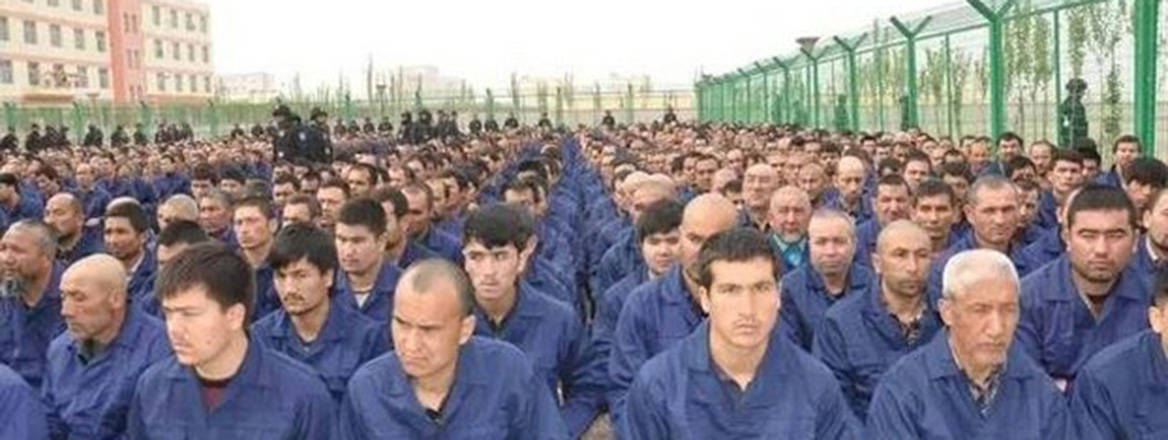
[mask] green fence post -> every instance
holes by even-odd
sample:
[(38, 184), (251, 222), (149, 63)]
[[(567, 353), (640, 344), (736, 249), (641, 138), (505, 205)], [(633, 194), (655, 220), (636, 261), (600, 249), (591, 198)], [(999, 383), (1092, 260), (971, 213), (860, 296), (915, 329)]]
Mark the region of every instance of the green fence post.
[(751, 77), (750, 73), (742, 69), (738, 69), (740, 79), (744, 86), (744, 113), (742, 117), (744, 123), (748, 123), (752, 122), (752, 108), (751, 81)]
[(790, 87), (790, 61), (785, 61), (777, 57), (771, 58), (782, 71), (783, 82), (782, 89), (782, 102), (781, 106), (782, 110), (782, 115), (777, 122), (781, 124), (789, 123), (791, 112), (791, 105), (790, 96), (791, 92)]
[(914, 26), (910, 27), (894, 16), (889, 20), (906, 40), (906, 79), (905, 104), (908, 108), (907, 121), (901, 121), (902, 127), (919, 127), (919, 108), (917, 80), (916, 39), (931, 20), (933, 16), (927, 16), (921, 20)]
[(801, 48), (800, 50), (810, 62), (809, 76), (810, 76), (808, 83), (810, 87), (808, 94), (808, 99), (811, 103), (812, 117), (812, 126), (815, 128), (821, 128), (820, 119), (820, 96), (819, 83), (818, 62), (827, 49), (820, 50), (818, 54), (813, 53), (813, 48)]
[(837, 36), (833, 38), (839, 47), (844, 50), (846, 55), (845, 60), (848, 78), (848, 92), (850, 117), (852, 131), (860, 131), (859, 99), (858, 74), (856, 67), (856, 48), (868, 37), (866, 32), (854, 39), (848, 41)]
[[(1059, 140), (1057, 134), (1060, 120), (1057, 108), (1061, 105), (1063, 93), (1061, 66), (1061, 28), (1060, 24), (1061, 10), (1055, 10), (1053, 13), (1053, 67), (1055, 90), (1055, 100), (1056, 110), (1053, 114), (1055, 119), (1053, 124), (1056, 134), (1051, 139)], [(1069, 148), (1069, 145), (1060, 145), (1057, 147)]]
[(761, 95), (762, 97), (759, 104), (762, 113), (758, 122), (765, 122), (769, 120), (770, 109), (769, 100), (769, 81), (768, 72), (765, 66), (759, 62), (755, 62), (754, 64), (761, 77), (762, 83)]
[(1159, 8), (1160, 0), (1135, 0), (1133, 17), (1134, 49), (1134, 132), (1142, 142), (1144, 156), (1154, 156), (1156, 150), (1155, 135), (1155, 126), (1157, 83), (1157, 57)]
[(990, 136), (996, 138), (1006, 130), (1006, 117), (1005, 74), (1003, 40), (1003, 27), (1002, 18), (1010, 8), (1014, 6), (1017, 0), (1006, 0), (996, 11), (988, 6), (981, 0), (967, 0), (967, 2), (985, 18), (989, 24), (990, 90)]

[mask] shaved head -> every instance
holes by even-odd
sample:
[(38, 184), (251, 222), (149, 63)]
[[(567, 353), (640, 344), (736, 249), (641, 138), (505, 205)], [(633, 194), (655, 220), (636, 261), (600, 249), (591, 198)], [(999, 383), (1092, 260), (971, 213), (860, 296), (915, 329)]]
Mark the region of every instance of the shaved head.
[(930, 240), (927, 232), (914, 222), (907, 220), (898, 220), (889, 224), (883, 228), (878, 237), (876, 251), (883, 254), (884, 250), (895, 243), (902, 243), (907, 240), (911, 240), (914, 243), (929, 243)]
[(87, 280), (99, 286), (102, 291), (111, 292), (119, 292), (124, 295), (126, 290), (126, 272), (123, 264), (113, 256), (106, 254), (94, 254), (77, 261), (66, 269), (62, 276), (62, 285), (71, 280)]

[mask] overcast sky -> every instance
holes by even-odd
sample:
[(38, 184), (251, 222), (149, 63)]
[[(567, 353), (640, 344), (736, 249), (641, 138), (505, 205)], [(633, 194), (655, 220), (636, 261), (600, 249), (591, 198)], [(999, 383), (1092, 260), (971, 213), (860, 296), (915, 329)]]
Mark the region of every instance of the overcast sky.
[(727, 0), (691, 2), (634, 0), (494, 0), (490, 1), (394, 0), (205, 0), (211, 7), (216, 69), (220, 73), (270, 72), (285, 82), (299, 71), (306, 90), (321, 81), (335, 84), (342, 70), (357, 91), (363, 88), (363, 71), (371, 55), (376, 69), (402, 65), (435, 65), (442, 75), (461, 77), (480, 87), (505, 87), (511, 72), (553, 77), (572, 72), (578, 85), (613, 74), (652, 74), (657, 89), (666, 83), (687, 88), (699, 70), (717, 74), (761, 58), (786, 53), (796, 48), (794, 39), (805, 34), (825, 37), (871, 25), (873, 19), (951, 4), (955, 0)]

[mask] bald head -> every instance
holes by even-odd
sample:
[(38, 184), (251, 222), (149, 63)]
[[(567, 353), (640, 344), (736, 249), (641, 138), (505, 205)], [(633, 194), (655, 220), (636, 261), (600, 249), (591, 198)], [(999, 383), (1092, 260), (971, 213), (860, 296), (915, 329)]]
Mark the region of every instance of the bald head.
[(878, 237), (876, 249), (878, 253), (882, 254), (890, 250), (895, 245), (899, 246), (910, 243), (914, 246), (921, 245), (925, 247), (929, 247), (931, 243), (927, 232), (914, 222), (907, 220), (898, 220), (889, 224), (882, 229)]
[(79, 213), (84, 209), (79, 199), (71, 193), (65, 192), (54, 194), (46, 203), (46, 210), (50, 210), (54, 208), (67, 210), (74, 213)]
[(837, 175), (841, 173), (847, 173), (863, 175), (865, 171), (864, 163), (858, 158), (853, 156), (843, 156), (837, 164)]
[(158, 207), (157, 212), (157, 218), (160, 229), (165, 229), (166, 226), (177, 221), (188, 221), (197, 222), (199, 213), (198, 204), (192, 197), (184, 194), (179, 194), (171, 197)]
[(112, 294), (126, 295), (126, 272), (123, 264), (113, 256), (106, 254), (94, 254), (77, 261), (66, 269), (61, 278), (62, 285), (72, 281), (82, 281), (96, 288), (100, 292)]
[(76, 236), (80, 233), (85, 221), (84, 211), (79, 199), (71, 193), (61, 192), (51, 197), (46, 203), (44, 213), (44, 221), (54, 228), (62, 239)]
[(683, 234), (680, 247), (682, 264), (686, 267), (692, 266), (696, 261), (701, 247), (709, 237), (733, 227), (737, 221), (737, 210), (731, 201), (720, 195), (712, 193), (707, 193), (693, 199), (686, 205), (679, 230)]

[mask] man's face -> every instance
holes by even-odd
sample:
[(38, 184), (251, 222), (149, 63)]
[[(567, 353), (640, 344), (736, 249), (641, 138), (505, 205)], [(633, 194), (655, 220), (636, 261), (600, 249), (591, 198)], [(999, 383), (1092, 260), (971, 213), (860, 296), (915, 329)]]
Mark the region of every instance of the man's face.
[(877, 144), (874, 148), (873, 163), (878, 163), (890, 157), (892, 153), (892, 146), (887, 144)]
[(678, 261), (680, 254), (680, 247), (681, 235), (680, 230), (676, 229), (665, 233), (652, 234), (642, 240), (641, 245), (641, 249), (642, 255), (652, 275), (658, 276), (664, 273), (674, 264)]
[(798, 187), (806, 192), (811, 199), (817, 199), (823, 190), (827, 180), (822, 168), (815, 166), (806, 166), (801, 168), (798, 174)]
[(854, 257), (855, 250), (854, 237), (851, 224), (842, 218), (826, 217), (820, 219), (813, 219), (808, 227), (809, 249), (811, 263), (815, 270), (825, 276), (830, 276), (846, 274)]
[(473, 316), (466, 316), (453, 286), (448, 281), (439, 291), (416, 293), (408, 283), (400, 283), (394, 298), (393, 316), (391, 322), (391, 333), (395, 353), (406, 375), (417, 380), (429, 378), (455, 368), (458, 359), (459, 347), (468, 341), (473, 332), (475, 320)]
[[(84, 190), (88, 190), (92, 188), (95, 181), (95, 174), (93, 168), (88, 165), (83, 164), (78, 166), (75, 173), (75, 177), (79, 186)], [(194, 187), (194, 182), (192, 182), (192, 190)]]
[(1161, 252), (1168, 253), (1168, 197), (1158, 197), (1157, 203), (1148, 209), (1144, 214), (1143, 220), (1144, 225), (1147, 229), (1146, 234), (1149, 239), (1156, 248)]
[(1027, 166), (1012, 171), (1010, 178), (1013, 181), (1017, 183), (1024, 181), (1034, 182), (1037, 183), (1037, 172), (1033, 167)]
[(273, 226), (267, 216), (254, 206), (239, 206), (234, 213), (234, 230), (241, 248), (248, 250), (261, 248), (271, 243), (273, 232)]
[(388, 168), (387, 176), (389, 185), (395, 188), (400, 188), (409, 183), (405, 170), (398, 166)]
[(924, 294), (932, 258), (932, 250), (930, 240), (918, 230), (904, 228), (887, 232), (890, 236), (880, 242), (885, 246), (878, 246), (873, 258), (873, 265), (876, 271), (880, 275), (885, 293), (903, 297), (917, 298)]
[(331, 228), (335, 225), (342, 207), (347, 200), (342, 188), (330, 187), (320, 188), (317, 192), (316, 197), (321, 207), (321, 215), (319, 221), (321, 227), (327, 229)]
[(1021, 152), (1021, 145), (1019, 141), (1015, 139), (1003, 139), (999, 141), (998, 152), (1002, 161), (1005, 161), (1017, 155)]
[(756, 165), (750, 167), (746, 172), (743, 179), (743, 200), (748, 207), (755, 210), (763, 210), (767, 208), (770, 197), (776, 188), (778, 181), (776, 173), (766, 165)]
[(127, 260), (138, 257), (143, 250), (144, 234), (136, 231), (132, 226), (128, 218), (124, 217), (110, 217), (106, 216), (104, 223), (104, 247), (106, 252), (121, 260)]
[(774, 261), (763, 258), (757, 258), (746, 261), (716, 261), (710, 264), (711, 282), (709, 288), (703, 287), (699, 296), (703, 308), (708, 312), (712, 342), (738, 349), (757, 349), (767, 341), (775, 324), (780, 306), (779, 286), (774, 273)]
[(865, 175), (865, 171), (862, 164), (849, 163), (851, 161), (842, 161), (835, 177), (837, 189), (840, 191), (840, 196), (845, 200), (851, 202), (857, 201), (862, 192)]
[(1080, 211), (1075, 214), (1073, 224), (1063, 229), (1072, 268), (1079, 276), (1093, 283), (1105, 283), (1115, 280), (1130, 260), (1135, 236), (1127, 210), (1096, 210), (1094, 211)]
[(301, 193), (310, 196), (316, 196), (320, 186), (321, 180), (314, 178), (304, 178), (301, 182)]
[(1140, 153), (1138, 144), (1131, 142), (1122, 142), (1116, 145), (1114, 157), (1115, 164), (1121, 169), (1125, 167), (1135, 159), (1140, 157)]
[(1068, 194), (1080, 185), (1084, 180), (1083, 168), (1079, 163), (1068, 161), (1055, 161), (1050, 175), (1050, 179), (1053, 191), (1060, 194)]
[(381, 269), (377, 266), (381, 261), (382, 254), (385, 248), (385, 235), (377, 236), (366, 226), (337, 223), (334, 234), (341, 269), (347, 273), (362, 274)]
[(125, 306), (125, 292), (115, 292), (112, 286), (107, 286), (92, 275), (74, 271), (67, 271), (62, 277), (60, 285), (61, 299), (61, 314), (70, 335), (75, 341), (89, 341), (99, 336), (109, 334), (116, 323), (118, 311), (123, 310)]
[(1095, 178), (1099, 173), (1100, 169), (1100, 165), (1098, 161), (1090, 159), (1084, 159), (1082, 166), (1083, 180), (1089, 180)]
[(199, 216), (198, 223), (210, 234), (215, 235), (230, 227), (232, 220), (232, 214), (226, 205), (220, 199), (213, 197), (204, 197), (199, 200)]
[(720, 220), (711, 215), (698, 215), (701, 213), (692, 213), (695, 215), (684, 216), (683, 221), (679, 228), (681, 235), (680, 253), (682, 266), (688, 269), (696, 262), (701, 247), (708, 238), (733, 226), (724, 224)]
[(977, 170), (989, 160), (989, 156), (990, 154), (988, 146), (982, 142), (974, 142), (970, 147), (968, 158), (968, 161), (972, 169)]
[(349, 186), (352, 194), (356, 197), (362, 197), (368, 194), (373, 187), (374, 183), (372, 178), (364, 168), (356, 167), (351, 167), (345, 175), (345, 180)]
[(718, 164), (716, 160), (705, 159), (697, 162), (695, 166), (695, 179), (694, 177), (695, 186), (703, 191), (710, 191), (711, 189), (713, 176), (718, 168)]
[(10, 228), (0, 240), (0, 266), (3, 270), (4, 278), (26, 281), (40, 277), (45, 269), (45, 260), (50, 257), (40, 247), (38, 242), (39, 238), (36, 233), (22, 228)]
[(516, 284), (525, 262), (525, 254), (512, 245), (489, 248), (477, 240), (471, 240), (463, 249), (465, 269), (473, 284), (476, 298), (481, 302), (497, 301), (515, 293)]
[(779, 235), (782, 240), (789, 243), (797, 241), (805, 236), (811, 215), (811, 208), (805, 199), (794, 194), (777, 194), (771, 199), (770, 212), (770, 225)]
[(241, 195), (244, 187), (244, 183), (240, 181), (232, 179), (223, 179), (220, 183), (220, 189), (230, 195), (237, 197)]
[(670, 198), (668, 194), (656, 188), (648, 186), (642, 186), (632, 193), (629, 202), (629, 212), (631, 220), (634, 224), (639, 220), (642, 213), (651, 205), (665, 199)]
[(1132, 180), (1123, 188), (1135, 206), (1138, 212), (1142, 212), (1148, 205), (1152, 196), (1161, 189), (1156, 186), (1144, 183), (1137, 180)]
[(915, 189), (929, 174), (930, 171), (928, 162), (921, 160), (913, 160), (904, 165), (903, 176), (911, 188)]
[(1050, 168), (1052, 157), (1051, 147), (1046, 144), (1032, 144), (1028, 155), (1031, 161), (1032, 161), (1040, 174), (1045, 174)]
[(955, 207), (950, 197), (946, 194), (939, 194), (934, 196), (920, 197), (916, 198), (911, 220), (924, 230), (931, 240), (941, 240), (947, 238), (955, 218), (954, 213)]
[(940, 300), (941, 316), (948, 327), (953, 351), (961, 357), (961, 362), (969, 368), (987, 368), (1004, 364), (1020, 316), (1017, 284), (1003, 276), (999, 279), (987, 279), (969, 286), (955, 298)]
[(53, 198), (46, 204), (44, 214), (44, 221), (55, 228), (62, 237), (72, 237), (79, 233), (84, 223), (84, 219), (81, 213), (74, 209), (66, 199), (60, 198)]
[(412, 191), (403, 192), (407, 200), (409, 209), (403, 218), (406, 224), (407, 232), (411, 237), (418, 237), (429, 230), (430, 224), (430, 203), (428, 203), (426, 194)]
[(304, 258), (297, 261), (286, 265), (274, 271), (273, 284), (284, 309), (289, 315), (298, 316), (317, 309), (325, 302), (329, 300), (329, 290), (332, 286), (334, 277), (333, 270), (322, 270)]
[(971, 203), (965, 207), (965, 215), (969, 220), (978, 241), (984, 245), (1007, 246), (1017, 230), (1020, 222), (1020, 213), (1018, 208), (1019, 196), (1017, 189), (1011, 186), (996, 188), (983, 187), (973, 198), (976, 202), (971, 199)]
[(908, 188), (904, 185), (879, 185), (877, 188), (877, 196), (875, 200), (875, 209), (877, 218), (880, 224), (885, 225), (897, 220), (907, 219), (909, 215), (910, 196)]
[(197, 199), (201, 198), (209, 192), (214, 186), (210, 180), (193, 179), (191, 182), (192, 195)]
[(295, 223), (313, 224), (314, 223), (309, 206), (305, 204), (286, 204), (283, 209), (281, 218), (282, 220), (282, 225), (286, 226)]
[(1020, 221), (1019, 228), (1023, 229), (1028, 225), (1034, 222), (1038, 215), (1039, 191), (1035, 188), (1034, 190), (1024, 191), (1020, 191), (1019, 210)]
[(273, 201), (277, 207), (283, 207), (288, 199), (289, 198), (296, 194), (296, 190), (293, 184), (289, 183), (282, 184), (278, 184), (273, 187)]
[(246, 316), (246, 307), (242, 304), (236, 304), (225, 308), (211, 298), (205, 285), (200, 284), (188, 287), (162, 299), (161, 303), (168, 335), (175, 356), (179, 364), (196, 368), (216, 361), (222, 354), (230, 343), (232, 335), (242, 332)]

